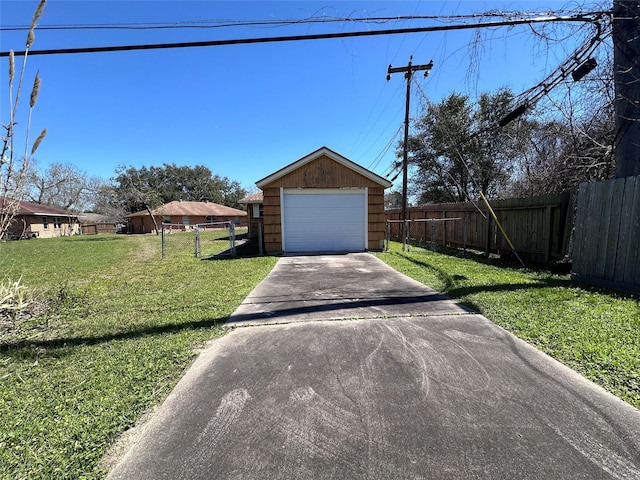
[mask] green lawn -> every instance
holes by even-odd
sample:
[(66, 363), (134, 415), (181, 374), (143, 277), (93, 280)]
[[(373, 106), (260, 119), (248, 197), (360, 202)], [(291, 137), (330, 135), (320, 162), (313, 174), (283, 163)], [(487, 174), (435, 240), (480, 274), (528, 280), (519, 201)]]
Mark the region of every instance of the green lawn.
[[(190, 255), (160, 260), (160, 239), (155, 236), (129, 236), (105, 235), (0, 243), (0, 281), (19, 278), (49, 304), (49, 309), (34, 319), (8, 329), (6, 321), (0, 325), (0, 479), (103, 478), (99, 462), (115, 439), (168, 394), (193, 359), (199, 346), (223, 334), (221, 324), (259, 281), (270, 271), (277, 259), (270, 257), (218, 260), (199, 260)], [(392, 251), (378, 256), (400, 271), (467, 304), (499, 324), (597, 382), (636, 407), (640, 407), (640, 309), (637, 298), (575, 284), (567, 277), (493, 266), (470, 254), (467, 258), (430, 252), (400, 252), (396, 243)]]
[(277, 259), (269, 257), (212, 261), (189, 257), (161, 260), (160, 237), (102, 235), (0, 243), (0, 280), (22, 278), (22, 283), (38, 292), (40, 299), (48, 301), (49, 309), (34, 320), (8, 328), (5, 320), (0, 340), (0, 479), (103, 478), (105, 473), (97, 465), (116, 437), (136, 422), (140, 415), (162, 400), (193, 360), (197, 349), (223, 333), (221, 325), (251, 290), (272, 268)]
[(480, 255), (468, 254), (465, 259), (460, 253), (445, 254), (426, 251), (401, 252), (400, 244), (391, 243), (391, 252), (379, 254), (381, 259), (397, 270), (461, 302), (557, 359), (636, 407), (640, 409), (640, 305), (637, 297), (591, 287), (572, 281), (570, 277), (496, 266), (486, 262)]

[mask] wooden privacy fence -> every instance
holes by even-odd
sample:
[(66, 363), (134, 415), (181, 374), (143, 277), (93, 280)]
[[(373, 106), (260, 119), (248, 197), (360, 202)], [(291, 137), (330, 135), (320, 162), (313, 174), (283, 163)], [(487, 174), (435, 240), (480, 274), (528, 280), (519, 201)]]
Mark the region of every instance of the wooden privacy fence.
[[(571, 232), (573, 211), (571, 207), (572, 199), (571, 192), (558, 195), (550, 195), (518, 199), (495, 200), (490, 202), (497, 217), (522, 258), (535, 263), (545, 263), (565, 257), (569, 248), (569, 239)], [(512, 251), (482, 202), (465, 202), (428, 205), (407, 208), (409, 239), (415, 242), (431, 243), (458, 248), (465, 247), (491, 253), (503, 254)], [(400, 239), (402, 235), (402, 212), (400, 208), (385, 211), (390, 235)], [(454, 218), (459, 219), (455, 221), (435, 221)], [(423, 221), (432, 218), (434, 221)]]
[(640, 293), (640, 177), (627, 177), (600, 182), (580, 184), (576, 220), (576, 231), (573, 255), (572, 273), (575, 278), (590, 283)]
[(81, 223), (82, 235), (92, 235), (108, 233), (116, 233), (117, 229), (117, 225), (114, 223), (84, 223), (82, 225)]

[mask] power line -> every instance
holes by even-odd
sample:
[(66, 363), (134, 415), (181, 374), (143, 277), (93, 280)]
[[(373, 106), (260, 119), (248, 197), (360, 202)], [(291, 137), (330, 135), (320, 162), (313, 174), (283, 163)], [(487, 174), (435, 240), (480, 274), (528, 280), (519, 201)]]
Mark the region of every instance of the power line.
[[(387, 102), (382, 109), (380, 109), (379, 113), (373, 122), (369, 122), (374, 111), (373, 107), (371, 112), (367, 117), (367, 124), (363, 124), (362, 128), (354, 143), (353, 149), (356, 150), (363, 144), (374, 131), (379, 122), (387, 112), (389, 114), (389, 106), (395, 103), (396, 95), (402, 91), (402, 87), (400, 84), (389, 98)], [(392, 123), (396, 122), (396, 117), (402, 113), (402, 107), (398, 107), (397, 111), (388, 123), (378, 131), (387, 131)], [(381, 97), (381, 94), (376, 101), (376, 105)], [(362, 135), (367, 128), (368, 127), (366, 134)]]
[[(421, 15), (374, 17), (347, 17), (323, 16), (300, 19), (268, 20), (249, 20), (245, 21), (224, 19), (194, 20), (168, 23), (164, 22), (152, 22), (101, 24), (62, 24), (42, 25), (38, 26), (38, 30), (46, 31), (67, 30), (142, 30), (165, 29), (204, 29), (238, 27), (273, 27), (312, 24), (341, 23), (369, 23), (380, 24), (399, 21), (426, 20), (447, 21), (454, 21), (485, 18), (497, 18), (534, 17), (542, 15), (589, 15), (607, 12), (584, 12), (580, 13), (568, 10), (560, 10), (553, 12), (515, 12), (493, 11), (483, 13), (458, 15)], [(0, 27), (0, 31), (27, 31), (32, 27), (28, 25), (6, 25)]]
[(382, 160), (384, 156), (392, 146), (395, 139), (401, 133), (403, 129), (403, 125), (400, 125), (396, 131), (388, 142), (383, 148), (381, 152), (375, 157), (373, 161), (369, 164), (368, 169), (374, 171), (378, 166)]
[[(494, 27), (522, 25), (527, 25), (546, 22), (576, 22), (593, 23), (598, 21), (601, 17), (610, 12), (595, 12), (595, 13), (566, 16), (545, 16), (533, 18), (484, 22), (456, 25), (447, 25), (393, 29), (318, 34), (283, 36), (189, 42), (113, 46), (38, 50), (29, 50), (29, 55), (41, 55), (93, 53), (144, 50), (200, 47), (251, 44), (272, 43), (295, 41), (329, 39), (389, 35), (472, 29)], [(9, 57), (9, 52), (0, 52), (0, 57)], [(24, 55), (26, 51), (15, 51), (15, 55), (20, 56)]]

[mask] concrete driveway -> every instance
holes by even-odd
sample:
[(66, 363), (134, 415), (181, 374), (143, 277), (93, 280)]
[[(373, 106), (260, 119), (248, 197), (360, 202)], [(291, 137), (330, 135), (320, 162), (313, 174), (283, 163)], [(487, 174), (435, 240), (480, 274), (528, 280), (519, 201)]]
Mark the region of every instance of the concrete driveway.
[(235, 329), (205, 350), (145, 427), (141, 437), (111, 472), (110, 479), (601, 479), (640, 479), (640, 412), (478, 315), (396, 272), (370, 254), (285, 257), (230, 318), (229, 325), (255, 325)]

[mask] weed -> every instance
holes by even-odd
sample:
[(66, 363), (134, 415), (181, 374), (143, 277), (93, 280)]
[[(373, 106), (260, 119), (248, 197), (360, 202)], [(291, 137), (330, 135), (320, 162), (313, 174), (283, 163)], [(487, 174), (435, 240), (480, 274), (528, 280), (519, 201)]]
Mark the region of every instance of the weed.
[(6, 280), (0, 284), (0, 315), (7, 315), (14, 316), (26, 308), (30, 302), (30, 291), (25, 285), (21, 284), (21, 278), (16, 281)]

